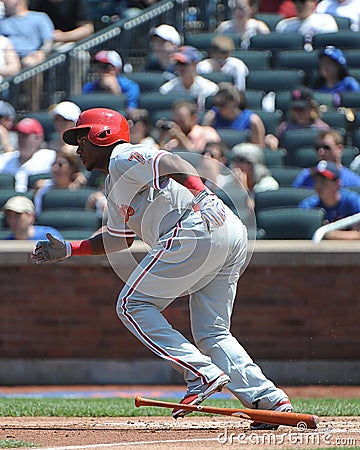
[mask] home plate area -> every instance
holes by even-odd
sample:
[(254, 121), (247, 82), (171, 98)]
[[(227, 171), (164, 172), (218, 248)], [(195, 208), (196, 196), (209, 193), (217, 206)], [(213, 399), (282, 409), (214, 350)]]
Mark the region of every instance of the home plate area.
[[(41, 450), (113, 449), (131, 448), (151, 450), (188, 449), (193, 448), (197, 450), (231, 448), (261, 449), (318, 448), (360, 448), (360, 417), (320, 417), (319, 425), (316, 430), (299, 430), (295, 427), (280, 426), (277, 431), (250, 431), (248, 420), (220, 416), (204, 417), (195, 413), (176, 421), (171, 417), (140, 417), (80, 418), (38, 417), (0, 417), (0, 441), (15, 440), (36, 444)], [(60, 396), (61, 392), (70, 396), (108, 396), (111, 391), (117, 396), (134, 397), (138, 394), (154, 398), (181, 398), (183, 391), (182, 386), (170, 387), (134, 386), (126, 387), (98, 387), (28, 387), (8, 388), (0, 387), (0, 396), (21, 397), (27, 396), (37, 397), (42, 389), (44, 396)], [(328, 397), (349, 398), (358, 396), (359, 387), (341, 390), (318, 386), (305, 388), (285, 388), (290, 396), (303, 397)], [(224, 391), (223, 395), (231, 395)]]

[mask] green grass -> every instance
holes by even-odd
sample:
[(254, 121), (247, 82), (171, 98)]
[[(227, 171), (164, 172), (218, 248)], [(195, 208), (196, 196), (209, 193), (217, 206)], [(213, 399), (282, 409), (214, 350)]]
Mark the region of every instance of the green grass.
[[(50, 398), (37, 399), (33, 398), (0, 398), (0, 415), (11, 417), (29, 416), (78, 417), (115, 417), (154, 416), (169, 416), (172, 409), (153, 407), (144, 407), (136, 408), (134, 405), (134, 399), (113, 398), (91, 399), (72, 399)], [(360, 416), (360, 399), (308, 399), (296, 398), (291, 400), (296, 412), (315, 414), (321, 416)], [(208, 399), (205, 404), (218, 407), (241, 408), (239, 402), (235, 400), (212, 400)], [(174, 399), (169, 399), (169, 401), (177, 401)]]
[(5, 439), (7, 440), (0, 440), (0, 447), (1, 449), (6, 448), (12, 448), (31, 447), (40, 447), (37, 444), (25, 441), (9, 439)]

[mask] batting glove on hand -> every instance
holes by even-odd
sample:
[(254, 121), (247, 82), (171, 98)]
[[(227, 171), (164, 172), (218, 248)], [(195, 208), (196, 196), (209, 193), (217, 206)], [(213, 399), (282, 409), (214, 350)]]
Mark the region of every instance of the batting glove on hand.
[(60, 261), (70, 256), (71, 256), (71, 248), (69, 243), (58, 239), (53, 236), (49, 233), (47, 233), (46, 236), (49, 240), (38, 241), (35, 247), (31, 256), (31, 259), (35, 260), (37, 264), (40, 264)]
[(192, 201), (193, 205), (199, 205), (200, 209), (200, 213), (203, 220), (209, 232), (210, 230), (210, 226), (213, 226), (215, 228), (220, 228), (224, 224), (226, 217), (225, 207), (223, 202), (216, 195), (211, 193), (207, 191), (201, 191)]

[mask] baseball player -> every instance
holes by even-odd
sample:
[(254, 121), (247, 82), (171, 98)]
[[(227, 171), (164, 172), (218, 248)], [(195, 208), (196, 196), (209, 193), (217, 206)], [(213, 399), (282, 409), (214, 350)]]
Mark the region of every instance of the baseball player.
[[(101, 108), (94, 108), (82, 112), (76, 126), (65, 131), (62, 137), (66, 143), (78, 146), (77, 152), (85, 168), (90, 171), (97, 169), (107, 173), (106, 188), (108, 215), (106, 231), (86, 240), (74, 242), (63, 242), (48, 234), (48, 240), (37, 242), (32, 257), (37, 263), (56, 262), (72, 256), (101, 255), (129, 248), (137, 236), (150, 246), (150, 250), (130, 276), (118, 297), (117, 313), (124, 324), (143, 344), (182, 373), (188, 389), (181, 403), (197, 405), (225, 386), (247, 407), (291, 412), (292, 407), (287, 395), (266, 378), (241, 345), (230, 333), (231, 317), (239, 276), (245, 262), (247, 250), (247, 231), (241, 221), (216, 196), (206, 189), (195, 169), (178, 155), (140, 144), (130, 145), (128, 122), (122, 115), (112, 110)], [(173, 300), (185, 292), (189, 292), (191, 326), (195, 346), (170, 325), (161, 313)], [(252, 429), (268, 429), (274, 425), (253, 422)], [(189, 411), (174, 409), (173, 418), (184, 417)]]

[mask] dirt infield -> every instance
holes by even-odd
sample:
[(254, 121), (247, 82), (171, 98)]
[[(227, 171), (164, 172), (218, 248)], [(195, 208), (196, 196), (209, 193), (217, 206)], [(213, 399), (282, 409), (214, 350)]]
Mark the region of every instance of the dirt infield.
[[(318, 430), (299, 430), (295, 427), (279, 427), (277, 431), (254, 432), (249, 429), (249, 421), (220, 416), (204, 417), (193, 415), (175, 422), (171, 417), (104, 418), (8, 417), (0, 418), (0, 440), (20, 440), (36, 444), (42, 449), (72, 450), (83, 449), (95, 450), (108, 449), (112, 450), (131, 447), (141, 450), (189, 449), (193, 446), (197, 450), (231, 448), (237, 449), (244, 448), (251, 450), (259, 449), (296, 448), (300, 449), (315, 448), (348, 448), (360, 446), (360, 417), (344, 417), (320, 418)], [(286, 388), (291, 397), (323, 397), (342, 398), (359, 397), (359, 388), (344, 388), (311, 387), (307, 388)]]

